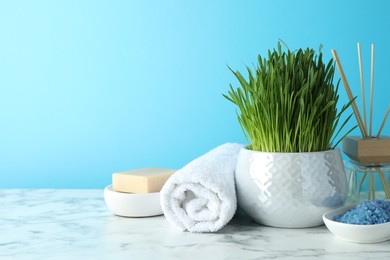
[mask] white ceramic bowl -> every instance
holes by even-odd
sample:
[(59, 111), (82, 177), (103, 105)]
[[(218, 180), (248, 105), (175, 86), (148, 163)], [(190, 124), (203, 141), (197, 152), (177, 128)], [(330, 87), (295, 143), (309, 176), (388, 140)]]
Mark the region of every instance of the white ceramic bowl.
[(390, 222), (385, 223), (381, 224), (369, 225), (365, 225), (347, 224), (339, 222), (333, 220), (334, 217), (343, 214), (348, 210), (354, 207), (356, 204), (345, 206), (337, 209), (326, 212), (323, 216), (324, 223), (330, 231), (339, 238), (350, 242), (361, 243), (377, 243), (385, 241), (390, 239)]
[(107, 206), (113, 214), (126, 217), (144, 217), (155, 216), (163, 214), (160, 203), (160, 192), (153, 193), (141, 194), (135, 194), (119, 192), (113, 190), (111, 184), (104, 189), (104, 198)]

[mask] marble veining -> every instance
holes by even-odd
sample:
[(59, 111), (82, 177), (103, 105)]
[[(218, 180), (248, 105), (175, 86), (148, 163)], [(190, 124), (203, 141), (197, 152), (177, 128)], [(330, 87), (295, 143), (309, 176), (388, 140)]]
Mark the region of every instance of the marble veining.
[(325, 226), (305, 229), (281, 229), (262, 226), (253, 222), (239, 210), (233, 220), (219, 232), (208, 234), (198, 234), (177, 231), (170, 226), (163, 216), (147, 218), (125, 218), (112, 215), (106, 207), (103, 198), (103, 190), (0, 190), (0, 259), (142, 259), (315, 259), (390, 259), (390, 241), (376, 244), (356, 244), (339, 240), (328, 231)]

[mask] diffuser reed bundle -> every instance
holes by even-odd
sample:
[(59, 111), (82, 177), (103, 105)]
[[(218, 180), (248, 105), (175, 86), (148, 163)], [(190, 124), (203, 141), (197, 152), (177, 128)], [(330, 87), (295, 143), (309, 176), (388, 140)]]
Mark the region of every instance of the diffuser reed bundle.
[[(358, 123), (359, 128), (362, 134), (362, 138), (347, 137), (343, 143), (343, 150), (351, 159), (368, 166), (363, 168), (365, 168), (363, 176), (361, 180), (359, 190), (361, 190), (364, 181), (367, 176), (367, 172), (369, 172), (369, 186), (368, 195), (369, 199), (375, 199), (374, 171), (377, 171), (384, 190), (385, 195), (387, 199), (390, 199), (390, 191), (385, 178), (384, 173), (380, 167), (380, 163), (386, 163), (390, 162), (390, 139), (385, 137), (381, 140), (381, 133), (384, 127), (390, 112), (390, 106), (388, 107), (378, 133), (375, 137), (372, 135), (372, 131), (373, 119), (372, 121), (373, 107), (374, 79), (374, 44), (371, 45), (371, 70), (370, 91), (369, 132), (367, 132), (367, 121), (363, 73), (361, 51), (359, 42), (357, 45), (358, 53), (360, 80), (363, 108), (364, 122), (362, 119), (358, 108), (342, 67), (340, 60), (336, 51), (332, 49), (332, 53), (334, 58), (349, 99), (351, 101), (354, 114)], [(365, 156), (361, 156), (363, 148), (362, 142), (365, 142)]]

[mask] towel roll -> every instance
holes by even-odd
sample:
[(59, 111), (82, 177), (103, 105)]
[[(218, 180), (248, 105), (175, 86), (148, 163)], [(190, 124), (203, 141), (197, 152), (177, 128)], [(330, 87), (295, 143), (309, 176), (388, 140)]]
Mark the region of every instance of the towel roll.
[(216, 232), (229, 222), (235, 213), (237, 206), (237, 201), (235, 187), (234, 174), (237, 158), (242, 145), (231, 143), (227, 143), (216, 148), (189, 163), (170, 177), (163, 187), (160, 193), (160, 199), (163, 212), (166, 218), (171, 225), (182, 231), (199, 232)]

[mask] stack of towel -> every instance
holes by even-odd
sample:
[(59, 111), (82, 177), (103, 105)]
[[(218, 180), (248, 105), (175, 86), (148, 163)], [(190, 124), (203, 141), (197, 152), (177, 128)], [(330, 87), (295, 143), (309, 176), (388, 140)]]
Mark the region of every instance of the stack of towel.
[(239, 152), (242, 146), (239, 144), (228, 143), (220, 146), (214, 149), (202, 156), (194, 160), (171, 176), (162, 188), (160, 195), (161, 204), (163, 212), (169, 223), (181, 231), (200, 232), (216, 232), (229, 222), (235, 213), (237, 206), (237, 201), (235, 188), (234, 173)]

